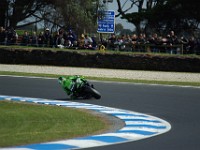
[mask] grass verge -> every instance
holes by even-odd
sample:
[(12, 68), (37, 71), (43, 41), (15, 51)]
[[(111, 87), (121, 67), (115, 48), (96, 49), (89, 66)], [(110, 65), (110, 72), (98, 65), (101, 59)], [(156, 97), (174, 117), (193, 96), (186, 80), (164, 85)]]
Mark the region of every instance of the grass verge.
[[(164, 81), (148, 80), (144, 80), (128, 79), (114, 78), (110, 78), (94, 77), (89, 77), (85, 76), (86, 79), (91, 80), (107, 81), (120, 82), (136, 83), (153, 84), (171, 85), (186, 86), (200, 86), (200, 82), (185, 82), (169, 81)], [(6, 75), (23, 76), (29, 76), (40, 77), (44, 77), (57, 78), (63, 75), (47, 74), (30, 73), (16, 72), (0, 71), (0, 75)]]
[(76, 137), (83, 136), (96, 133), (99, 131), (105, 130), (108, 126), (103, 118), (95, 116), (85, 110), (68, 108), (56, 106), (52, 106), (26, 103), (9, 101), (0, 101), (0, 143), (0, 147), (4, 147), (21, 145), (35, 143), (43, 142), (61, 139), (66, 139)]

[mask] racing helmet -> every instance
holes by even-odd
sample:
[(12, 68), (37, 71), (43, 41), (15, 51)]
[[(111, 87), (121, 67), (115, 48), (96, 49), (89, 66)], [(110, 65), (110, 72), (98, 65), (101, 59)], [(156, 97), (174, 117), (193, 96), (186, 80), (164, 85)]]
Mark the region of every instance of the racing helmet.
[(58, 78), (58, 80), (60, 84), (65, 80), (67, 80), (65, 78), (61, 76), (61, 77)]

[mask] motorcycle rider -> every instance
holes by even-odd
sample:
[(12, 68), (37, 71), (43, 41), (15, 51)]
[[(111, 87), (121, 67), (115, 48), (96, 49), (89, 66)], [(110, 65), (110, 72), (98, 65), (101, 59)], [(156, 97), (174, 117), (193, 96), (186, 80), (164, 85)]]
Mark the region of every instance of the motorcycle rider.
[(71, 99), (73, 99), (77, 98), (76, 93), (77, 85), (83, 82), (82, 78), (80, 76), (76, 75), (74, 75), (65, 77), (62, 76), (58, 78), (59, 82), (59, 85), (60, 83), (62, 87), (67, 94), (68, 95), (69, 95)]

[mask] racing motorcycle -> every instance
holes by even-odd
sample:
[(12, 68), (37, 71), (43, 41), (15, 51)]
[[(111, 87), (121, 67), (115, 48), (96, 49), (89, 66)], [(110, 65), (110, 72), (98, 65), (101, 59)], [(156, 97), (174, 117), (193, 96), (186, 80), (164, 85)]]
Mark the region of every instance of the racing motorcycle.
[(58, 81), (59, 83), (67, 94), (68, 95), (69, 95), (71, 99), (81, 98), (84, 99), (88, 99), (92, 98), (99, 99), (101, 98), (101, 94), (94, 88), (93, 84), (91, 84), (82, 76), (75, 75), (73, 76), (68, 76), (66, 77), (62, 76), (58, 78)]

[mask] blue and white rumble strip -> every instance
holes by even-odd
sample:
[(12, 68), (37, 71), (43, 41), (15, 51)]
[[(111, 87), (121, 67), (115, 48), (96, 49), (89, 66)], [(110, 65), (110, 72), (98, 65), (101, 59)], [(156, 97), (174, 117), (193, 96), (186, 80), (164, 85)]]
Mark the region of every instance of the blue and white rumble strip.
[(61, 149), (77, 149), (109, 145), (114, 144), (129, 142), (143, 139), (158, 135), (167, 132), (171, 129), (171, 125), (166, 121), (156, 117), (145, 114), (135, 112), (126, 110), (117, 109), (109, 107), (105, 107), (97, 105), (74, 102), (55, 100), (42, 99), (38, 98), (17, 97), (0, 95), (0, 100), (5, 100), (20, 101), (34, 103), (51, 105), (55, 105), (64, 107), (81, 108), (95, 111), (116, 117), (120, 119), (124, 122), (125, 126), (117, 131), (112, 133), (107, 133), (79, 138), (62, 140), (61, 141), (57, 141), (44, 143), (34, 144), (22, 146), (7, 148), (1, 148), (4, 149), (11, 149), (15, 150), (20, 149), (27, 150), (31, 150), (35, 149), (40, 150), (46, 149), (50, 150)]

